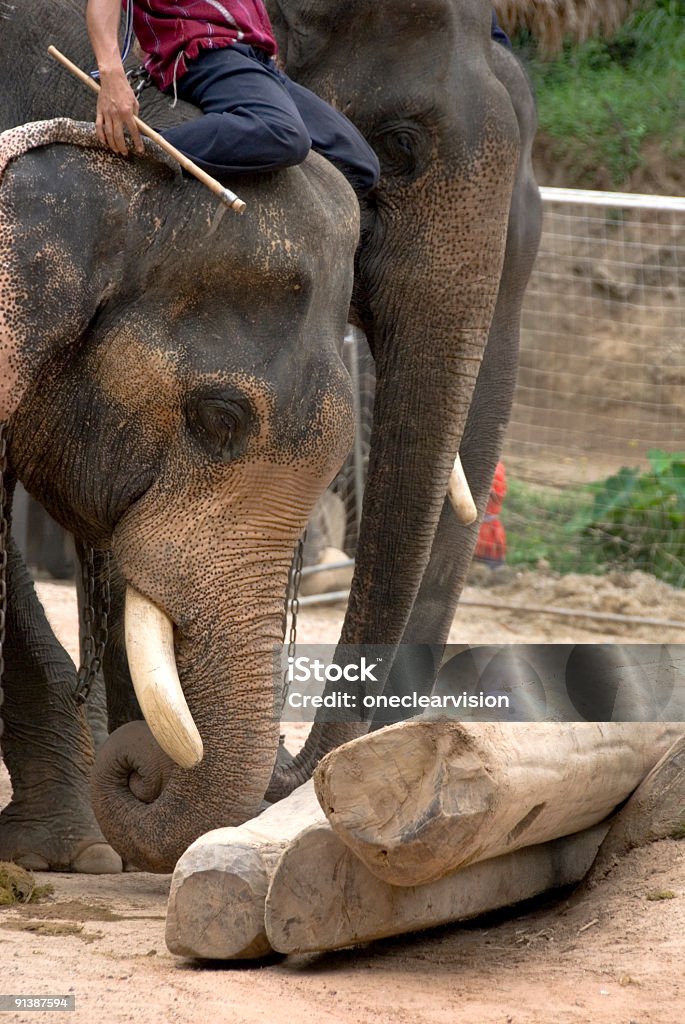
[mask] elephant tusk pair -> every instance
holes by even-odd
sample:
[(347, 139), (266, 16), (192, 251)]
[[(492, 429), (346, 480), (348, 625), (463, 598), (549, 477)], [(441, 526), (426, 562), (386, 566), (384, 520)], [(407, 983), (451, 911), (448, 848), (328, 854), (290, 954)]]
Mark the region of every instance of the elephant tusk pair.
[(125, 640), (130, 672), (135, 692), (147, 724), (160, 747), (181, 767), (192, 768), (203, 758), (203, 743), (187, 704), (179, 679), (175, 660), (172, 621), (157, 606), (133, 588), (128, 585), (125, 602)]
[(459, 521), (463, 525), (470, 525), (477, 519), (477, 511), (458, 453), (453, 467), (448, 486), (448, 498)]

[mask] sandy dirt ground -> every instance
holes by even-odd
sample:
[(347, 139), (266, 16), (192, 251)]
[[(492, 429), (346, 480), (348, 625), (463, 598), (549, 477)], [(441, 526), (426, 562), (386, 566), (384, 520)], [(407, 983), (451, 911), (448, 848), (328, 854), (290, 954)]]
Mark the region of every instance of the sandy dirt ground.
[[(685, 1019), (685, 843), (668, 840), (629, 855), (609, 877), (579, 902), (567, 893), (466, 925), (447, 927), (328, 954), (278, 957), (256, 964), (199, 964), (171, 956), (164, 943), (165, 904), (170, 877), (135, 873), (113, 876), (40, 875), (55, 886), (55, 894), (42, 904), (0, 910), (0, 940), (5, 994), (75, 994), (77, 1010), (69, 1019), (81, 1022), (213, 1022), (287, 1024), (299, 1020), (364, 1024), (681, 1024)], [(585, 620), (579, 611), (589, 608), (615, 614), (685, 622), (685, 596), (638, 573), (595, 578), (529, 573), (493, 581), (488, 575), (464, 593), (467, 600), (518, 604), (518, 611), (463, 606), (457, 615), (451, 640), (462, 643), (585, 642), (684, 642), (685, 629)], [(67, 585), (43, 583), (38, 586), (56, 632), (75, 656), (76, 639), (74, 591)], [(338, 606), (303, 611), (298, 632), (303, 642), (335, 642), (343, 612)], [(579, 617), (553, 617), (525, 611), (530, 606), (563, 606), (578, 609)], [(4, 1019), (33, 1022), (37, 1014), (9, 1012)]]

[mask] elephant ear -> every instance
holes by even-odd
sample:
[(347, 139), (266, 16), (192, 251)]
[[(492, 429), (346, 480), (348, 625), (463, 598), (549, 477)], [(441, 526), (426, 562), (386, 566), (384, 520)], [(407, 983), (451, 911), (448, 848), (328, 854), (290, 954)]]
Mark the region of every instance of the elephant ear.
[(305, 67), (317, 66), (325, 50), (331, 46), (330, 22), (332, 2), (321, 4), (313, 4), (308, 0), (290, 0), (286, 3), (276, 0), (267, 0), (266, 4), (279, 50), (283, 60), (287, 66), (289, 75), (300, 75)]
[[(133, 163), (114, 156), (98, 141), (94, 125), (62, 118), (28, 123), (0, 134), (0, 422), (9, 419), (47, 359), (60, 347), (77, 342), (101, 304), (112, 294), (121, 278), (125, 237), (132, 195), (141, 188), (140, 175), (131, 174)], [(162, 151), (154, 147), (155, 158)]]

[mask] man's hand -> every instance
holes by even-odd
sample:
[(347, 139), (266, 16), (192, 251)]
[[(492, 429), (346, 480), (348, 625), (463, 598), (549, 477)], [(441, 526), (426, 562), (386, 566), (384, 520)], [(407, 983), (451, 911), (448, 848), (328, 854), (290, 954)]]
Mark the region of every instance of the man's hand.
[(139, 109), (139, 104), (127, 80), (119, 52), (118, 33), (121, 11), (121, 0), (88, 0), (86, 10), (87, 28), (100, 73), (101, 90), (97, 105), (96, 128), (98, 138), (115, 152), (127, 156), (128, 150), (123, 130), (128, 128), (137, 152), (143, 153), (142, 140), (134, 119)]
[(144, 153), (142, 139), (134, 119), (139, 110), (139, 103), (129, 84), (123, 67), (110, 71), (101, 69), (100, 78), (101, 89), (97, 103), (96, 130), (98, 138), (115, 152), (127, 156), (128, 150), (123, 129), (129, 130), (137, 153)]

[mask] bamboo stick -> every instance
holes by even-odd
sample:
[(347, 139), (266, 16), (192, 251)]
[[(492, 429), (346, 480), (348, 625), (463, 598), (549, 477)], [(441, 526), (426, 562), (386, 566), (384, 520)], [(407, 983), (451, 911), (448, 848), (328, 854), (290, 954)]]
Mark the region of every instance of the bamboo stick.
[[(134, 120), (138, 128), (142, 134), (156, 143), (185, 170), (195, 177), (219, 198), (224, 204), (238, 213), (244, 212), (246, 205), (238, 196), (202, 169), (167, 141), (157, 132), (136, 116)], [(100, 93), (100, 86), (92, 77), (84, 72), (51, 44), (48, 48), (48, 53), (66, 68), (85, 85), (96, 93)]]

